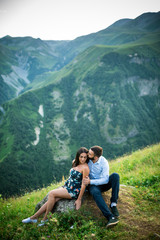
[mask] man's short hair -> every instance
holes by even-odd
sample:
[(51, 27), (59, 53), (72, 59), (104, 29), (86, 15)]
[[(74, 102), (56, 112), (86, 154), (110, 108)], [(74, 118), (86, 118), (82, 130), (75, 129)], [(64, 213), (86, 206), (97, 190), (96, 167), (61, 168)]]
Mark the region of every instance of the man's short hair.
[(99, 146), (94, 146), (90, 148), (92, 149), (91, 150), (94, 152), (95, 156), (100, 157), (103, 153), (103, 148)]

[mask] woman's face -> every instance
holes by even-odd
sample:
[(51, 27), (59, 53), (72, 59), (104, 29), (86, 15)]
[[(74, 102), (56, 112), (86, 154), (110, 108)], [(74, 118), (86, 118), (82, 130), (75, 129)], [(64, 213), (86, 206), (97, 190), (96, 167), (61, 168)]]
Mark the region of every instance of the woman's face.
[(81, 153), (79, 157), (79, 164), (84, 164), (86, 162), (87, 158), (87, 153)]

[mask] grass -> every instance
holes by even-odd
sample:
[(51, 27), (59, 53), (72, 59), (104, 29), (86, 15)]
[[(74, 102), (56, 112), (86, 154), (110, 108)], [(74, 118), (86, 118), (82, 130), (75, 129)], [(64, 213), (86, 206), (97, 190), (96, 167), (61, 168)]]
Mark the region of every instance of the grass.
[[(50, 216), (50, 220), (44, 227), (38, 228), (36, 224), (22, 224), (21, 220), (33, 214), (36, 205), (50, 190), (61, 186), (63, 182), (52, 185), (46, 188), (28, 193), (21, 197), (5, 199), (0, 199), (0, 239), (26, 240), (31, 239), (76, 239), (94, 239), (98, 240), (103, 239), (119, 239), (123, 240), (138, 239), (160, 239), (159, 199), (160, 187), (159, 179), (160, 167), (160, 143), (135, 152), (131, 154), (117, 159), (110, 162), (110, 173), (115, 172), (119, 172), (121, 179), (121, 185), (118, 203), (118, 207), (120, 214), (120, 221), (118, 225), (110, 229), (106, 229), (106, 224), (107, 222), (93, 200), (91, 196), (87, 196), (87, 198), (79, 211), (70, 211), (67, 213), (60, 214), (56, 213)], [(109, 202), (111, 191), (109, 191), (104, 194), (105, 201), (109, 204)]]

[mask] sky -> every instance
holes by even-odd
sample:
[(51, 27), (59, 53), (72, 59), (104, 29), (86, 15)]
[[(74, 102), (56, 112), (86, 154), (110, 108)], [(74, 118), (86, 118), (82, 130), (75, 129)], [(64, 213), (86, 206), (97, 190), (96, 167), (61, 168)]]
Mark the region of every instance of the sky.
[(72, 40), (78, 37), (103, 30), (118, 20), (126, 18), (133, 19), (146, 12), (156, 12), (160, 11), (160, 0), (0, 0), (0, 38), (9, 35), (13, 37), (19, 37), (30, 36), (36, 38), (40, 38), (43, 40)]

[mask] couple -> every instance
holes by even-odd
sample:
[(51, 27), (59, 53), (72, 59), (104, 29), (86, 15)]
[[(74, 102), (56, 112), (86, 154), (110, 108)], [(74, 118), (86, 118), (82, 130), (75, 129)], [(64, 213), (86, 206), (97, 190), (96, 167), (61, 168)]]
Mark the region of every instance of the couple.
[[(85, 191), (86, 187), (87, 187), (94, 200), (101, 211), (106, 218), (107, 218), (108, 222), (106, 226), (107, 228), (111, 226), (115, 225), (120, 221), (118, 220), (119, 214), (116, 206), (117, 202), (119, 190), (119, 175), (116, 173), (114, 173), (109, 176), (109, 168), (108, 161), (102, 156), (103, 150), (100, 146), (92, 146), (89, 150), (84, 147), (82, 147), (78, 150), (70, 172), (70, 176), (63, 187), (50, 191), (49, 194), (48, 201), (32, 216), (26, 219), (22, 220), (23, 223), (37, 223), (37, 218), (44, 213), (43, 221), (37, 226), (43, 226), (48, 220), (48, 215), (51, 211), (56, 202), (62, 199), (76, 199), (75, 204), (77, 211), (81, 207), (82, 197)], [(112, 195), (111, 199), (110, 210), (108, 207), (103, 198), (101, 193), (110, 189), (112, 188)]]

